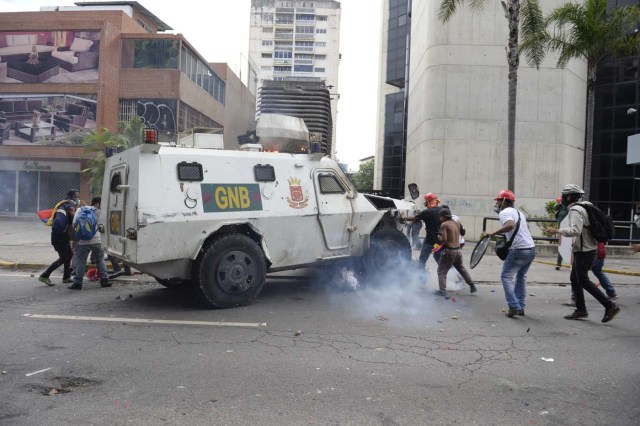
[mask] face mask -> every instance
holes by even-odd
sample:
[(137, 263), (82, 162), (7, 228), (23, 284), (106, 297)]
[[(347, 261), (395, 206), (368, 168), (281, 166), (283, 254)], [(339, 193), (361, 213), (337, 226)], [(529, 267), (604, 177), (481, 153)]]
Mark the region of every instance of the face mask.
[(73, 199), (74, 204), (77, 206), (80, 204), (80, 199), (78, 198), (74, 198), (76, 199)]
[(494, 212), (499, 214), (501, 210), (501, 205), (496, 204), (493, 208)]

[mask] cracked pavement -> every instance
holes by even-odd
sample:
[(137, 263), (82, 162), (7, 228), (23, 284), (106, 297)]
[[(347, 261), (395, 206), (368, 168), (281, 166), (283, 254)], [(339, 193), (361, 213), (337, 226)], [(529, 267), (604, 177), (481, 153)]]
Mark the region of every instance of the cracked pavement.
[[(476, 296), (460, 290), (451, 300), (437, 299), (422, 289), (407, 289), (398, 294), (377, 288), (343, 293), (303, 279), (270, 278), (261, 296), (251, 306), (227, 310), (198, 309), (186, 294), (169, 291), (143, 277), (138, 280), (116, 281), (111, 289), (88, 283), (82, 292), (72, 292), (62, 286), (44, 287), (27, 273), (0, 271), (0, 370), (0, 423), (9, 425), (240, 424), (362, 424), (381, 425), (414, 424), (449, 425), (459, 424), (540, 425), (599, 424), (634, 425), (640, 423), (640, 342), (639, 321), (640, 287), (632, 285), (619, 288), (622, 313), (607, 325), (599, 323), (604, 310), (587, 295), (590, 319), (570, 322), (561, 317), (571, 309), (560, 305), (568, 298), (569, 287), (529, 285), (525, 317), (507, 319), (501, 286), (488, 281), (480, 285)], [(174, 324), (150, 324), (27, 318), (24, 313), (125, 318), (265, 323), (265, 327), (236, 328)], [(60, 387), (64, 392), (47, 394)]]

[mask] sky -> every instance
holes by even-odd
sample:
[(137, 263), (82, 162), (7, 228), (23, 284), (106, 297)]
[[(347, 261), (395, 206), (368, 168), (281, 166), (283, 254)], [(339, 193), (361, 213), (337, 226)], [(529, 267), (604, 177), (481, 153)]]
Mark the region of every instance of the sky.
[[(341, 0), (341, 22), (340, 49), (342, 56), (339, 73), (339, 95), (337, 122), (337, 156), (340, 162), (347, 163), (352, 170), (358, 169), (360, 159), (374, 155), (375, 149), (377, 100), (378, 94), (381, 11), (381, 0)], [(250, 0), (138, 0), (138, 2), (174, 30), (166, 33), (181, 33), (208, 62), (226, 62), (246, 82), (246, 59), (248, 55), (250, 11)], [(73, 6), (76, 0), (0, 0), (0, 12), (37, 11), (43, 6)]]

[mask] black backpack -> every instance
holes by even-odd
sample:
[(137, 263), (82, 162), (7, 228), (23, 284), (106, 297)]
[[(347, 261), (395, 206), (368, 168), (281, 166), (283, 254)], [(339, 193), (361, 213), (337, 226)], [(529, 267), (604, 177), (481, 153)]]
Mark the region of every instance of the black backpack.
[(589, 220), (589, 226), (584, 226), (590, 231), (597, 242), (605, 243), (609, 240), (613, 239), (615, 232), (615, 228), (611, 217), (605, 214), (602, 210), (590, 203), (575, 203), (586, 210)]

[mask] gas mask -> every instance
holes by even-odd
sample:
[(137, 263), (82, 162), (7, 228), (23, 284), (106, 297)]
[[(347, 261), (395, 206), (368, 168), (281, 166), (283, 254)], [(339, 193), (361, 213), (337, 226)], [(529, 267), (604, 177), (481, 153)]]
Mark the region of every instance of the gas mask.
[(72, 201), (74, 202), (75, 206), (79, 206), (80, 204), (80, 199), (78, 198), (74, 198)]
[(496, 203), (493, 208), (494, 212), (499, 214), (501, 210), (502, 204), (502, 202), (499, 204)]

